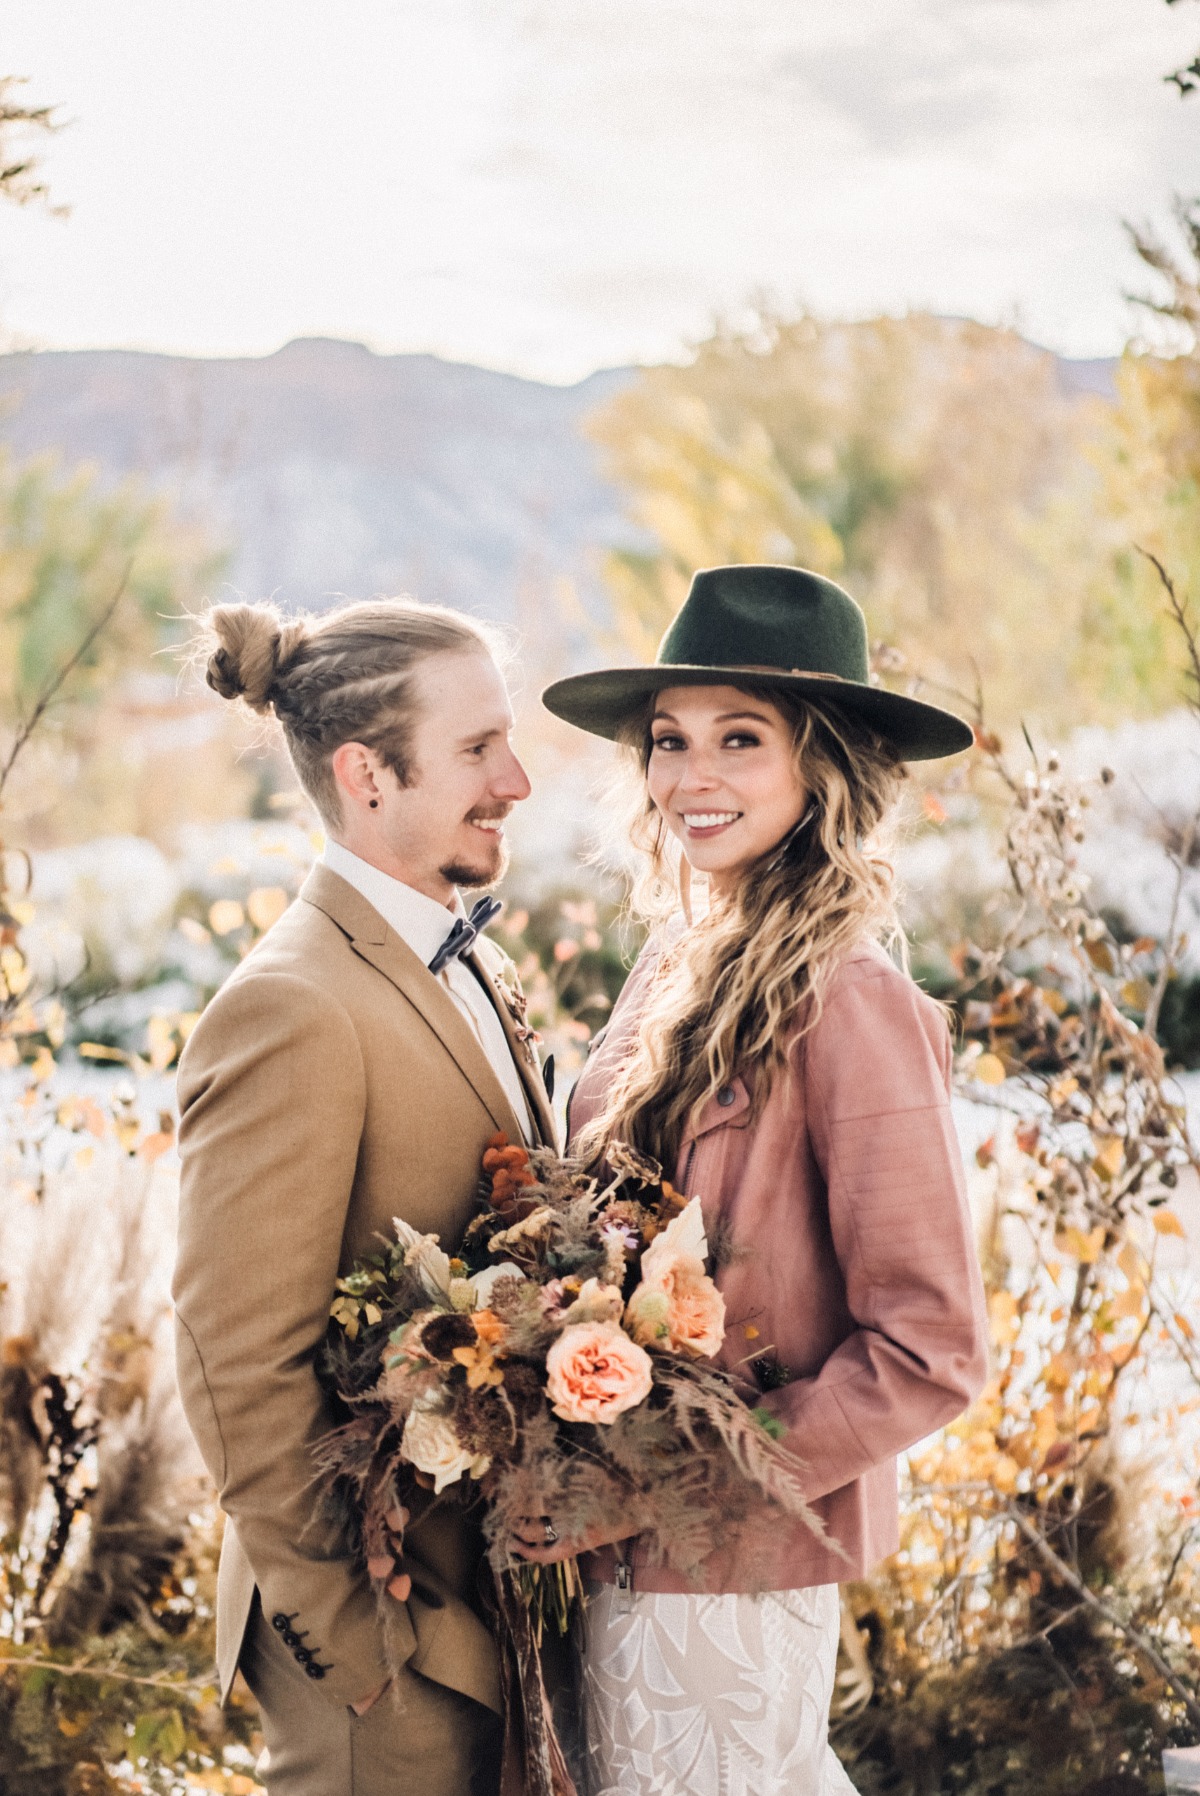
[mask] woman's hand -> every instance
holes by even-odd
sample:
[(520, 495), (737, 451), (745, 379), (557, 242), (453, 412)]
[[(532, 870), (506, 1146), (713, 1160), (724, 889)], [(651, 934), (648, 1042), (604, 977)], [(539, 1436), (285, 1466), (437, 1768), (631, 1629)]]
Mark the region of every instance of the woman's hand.
[(598, 1526), (581, 1537), (568, 1539), (557, 1536), (550, 1516), (521, 1518), (509, 1540), (509, 1552), (515, 1558), (531, 1564), (554, 1564), (630, 1537), (627, 1525), (618, 1532), (612, 1527)]

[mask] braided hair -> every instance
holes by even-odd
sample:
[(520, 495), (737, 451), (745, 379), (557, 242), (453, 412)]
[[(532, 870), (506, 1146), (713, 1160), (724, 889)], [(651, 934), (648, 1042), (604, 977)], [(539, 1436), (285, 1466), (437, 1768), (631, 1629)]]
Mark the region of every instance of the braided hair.
[(451, 609), (399, 598), (373, 600), (343, 606), (322, 616), (286, 618), (270, 604), (218, 605), (204, 615), (198, 644), (208, 685), (224, 699), (241, 701), (258, 714), (278, 718), (296, 776), (328, 827), (341, 822), (340, 802), (331, 763), (335, 750), (348, 741), (360, 742), (374, 751), (404, 786), (412, 782), (411, 738), (416, 712), (414, 672), (423, 660), (440, 653), (494, 653), (496, 646), (485, 626)]

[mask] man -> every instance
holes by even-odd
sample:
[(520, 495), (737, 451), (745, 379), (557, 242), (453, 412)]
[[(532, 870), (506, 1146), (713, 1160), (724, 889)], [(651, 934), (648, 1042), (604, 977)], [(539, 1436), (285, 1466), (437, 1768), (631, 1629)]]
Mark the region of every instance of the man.
[(442, 949), (463, 912), (459, 889), (491, 886), (505, 869), (504, 820), (530, 784), (510, 745), (512, 715), (503, 680), (481, 629), (458, 613), (382, 600), (286, 625), (269, 607), (219, 607), (210, 614), (209, 685), (279, 719), (298, 776), (326, 822), (327, 846), (295, 903), (232, 975), (198, 1023), (179, 1067), (182, 1185), (176, 1293), (179, 1378), (185, 1407), (227, 1516), (218, 1587), (218, 1657), (223, 1695), (239, 1663), (262, 1709), (271, 1796), (493, 1796), (500, 1775), (499, 1666), (480, 1602), (482, 1542), (477, 1522), (448, 1503), (430, 1507), (405, 1534), (410, 1597), (379, 1609), (364, 1572), (313, 1484), (312, 1444), (338, 1421), (316, 1372), (337, 1278), (390, 1232), (394, 1215), (453, 1244), (472, 1215), (482, 1152), (494, 1132), (552, 1142), (553, 1126), (538, 1061), (496, 983), (501, 954), (460, 924), (450, 952)]

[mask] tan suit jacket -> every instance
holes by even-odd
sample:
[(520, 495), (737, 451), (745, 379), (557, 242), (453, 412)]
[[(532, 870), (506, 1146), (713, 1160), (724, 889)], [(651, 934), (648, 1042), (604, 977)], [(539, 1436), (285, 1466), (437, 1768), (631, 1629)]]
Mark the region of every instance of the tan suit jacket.
[[(520, 1124), (473, 1030), (446, 990), (354, 887), (318, 864), (292, 906), (227, 981), (200, 1019), (179, 1065), (182, 1189), (175, 1293), (179, 1383), (186, 1412), (228, 1517), (218, 1585), (217, 1643), (222, 1694), (232, 1683), (256, 1586), (266, 1618), (279, 1618), (323, 1673), (310, 1671), (314, 1696), (344, 1706), (375, 1690), (387, 1676), (375, 1599), (341, 1532), (324, 1513), (313, 1480), (313, 1445), (337, 1420), (314, 1371), (338, 1277), (392, 1231), (393, 1215), (455, 1244), (472, 1213), (484, 1147), (497, 1129), (520, 1141)], [(396, 1606), (394, 1637), (412, 1670), (500, 1711), (497, 1656), (477, 1599), (482, 1543), (478, 1525), (449, 1505), (437, 1505), (410, 1530), (405, 1557), (415, 1585), (409, 1603)], [(496, 999), (541, 1138), (552, 1143), (554, 1127), (534, 1050), (519, 1038), (508, 1006)], [(473, 952), (492, 990), (504, 956), (483, 940)]]

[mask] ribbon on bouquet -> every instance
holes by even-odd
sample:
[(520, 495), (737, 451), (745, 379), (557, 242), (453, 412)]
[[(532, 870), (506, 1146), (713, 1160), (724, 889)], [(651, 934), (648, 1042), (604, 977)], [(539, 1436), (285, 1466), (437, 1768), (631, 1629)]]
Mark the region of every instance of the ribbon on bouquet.
[(554, 1727), (531, 1614), (513, 1573), (503, 1571), (494, 1573), (495, 1624), (500, 1655), (502, 1693), (504, 1705), (504, 1749), (499, 1796), (579, 1796)]

